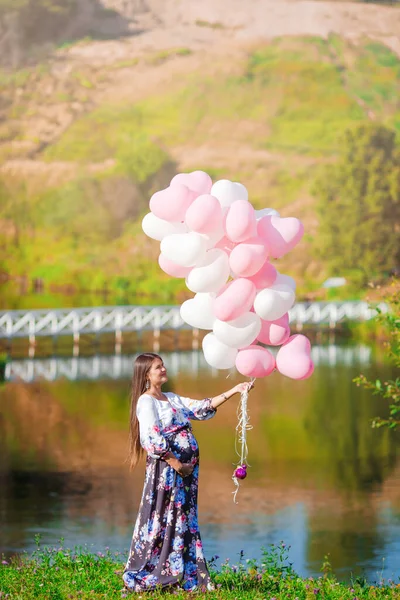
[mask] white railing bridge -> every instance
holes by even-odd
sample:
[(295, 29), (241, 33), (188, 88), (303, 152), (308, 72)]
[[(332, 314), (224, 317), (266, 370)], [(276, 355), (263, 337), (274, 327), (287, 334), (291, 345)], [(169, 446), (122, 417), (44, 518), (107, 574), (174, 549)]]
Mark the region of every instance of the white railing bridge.
[[(191, 328), (180, 317), (179, 306), (107, 306), (85, 308), (63, 309), (16, 310), (0, 312), (0, 339), (27, 338), (33, 344), (36, 337), (45, 336), (57, 337), (71, 334), (76, 342), (81, 334), (115, 333), (117, 342), (123, 332), (152, 330), (156, 335), (162, 330), (178, 330)], [(305, 325), (327, 325), (331, 328), (344, 321), (365, 321), (375, 317), (377, 308), (386, 313), (389, 307), (383, 302), (374, 307), (366, 302), (349, 302), (299, 302), (289, 312), (290, 324), (300, 329)]]

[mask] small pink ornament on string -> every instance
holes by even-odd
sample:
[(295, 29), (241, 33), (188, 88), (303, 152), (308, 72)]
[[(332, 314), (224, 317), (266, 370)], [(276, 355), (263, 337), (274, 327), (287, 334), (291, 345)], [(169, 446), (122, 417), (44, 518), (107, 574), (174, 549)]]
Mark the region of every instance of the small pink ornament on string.
[(235, 469), (234, 474), (234, 476), (238, 479), (242, 480), (246, 478), (247, 476), (247, 466), (248, 465), (244, 464)]

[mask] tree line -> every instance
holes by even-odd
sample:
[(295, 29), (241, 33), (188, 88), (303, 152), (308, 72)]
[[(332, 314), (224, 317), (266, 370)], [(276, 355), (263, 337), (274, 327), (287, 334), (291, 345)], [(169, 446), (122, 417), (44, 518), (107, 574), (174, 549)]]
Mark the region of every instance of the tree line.
[(392, 274), (398, 274), (400, 270), (400, 146), (396, 132), (381, 125), (366, 124), (347, 131), (343, 137), (337, 161), (325, 167), (317, 179), (314, 190), (317, 200), (317, 211), (319, 219), (319, 232), (317, 246), (317, 251), (332, 275), (346, 276), (364, 286), (369, 280), (378, 281)]

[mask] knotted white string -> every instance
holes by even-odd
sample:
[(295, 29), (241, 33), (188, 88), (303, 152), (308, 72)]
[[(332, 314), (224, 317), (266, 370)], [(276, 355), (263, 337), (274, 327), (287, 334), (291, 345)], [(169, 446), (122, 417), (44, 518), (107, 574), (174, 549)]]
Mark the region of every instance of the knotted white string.
[[(238, 423), (236, 427), (235, 442), (235, 450), (240, 460), (237, 466), (248, 465), (247, 458), (248, 454), (247, 437), (247, 431), (253, 428), (250, 424), (250, 418), (248, 412), (248, 390), (246, 390), (241, 393), (241, 397), (237, 409)], [(233, 481), (236, 488), (233, 493), (233, 500), (237, 505), (236, 497), (239, 490), (240, 483), (235, 475), (236, 467), (234, 473), (232, 476)], [(250, 383), (253, 384), (254, 380), (253, 378)], [(240, 444), (240, 451), (237, 449)]]

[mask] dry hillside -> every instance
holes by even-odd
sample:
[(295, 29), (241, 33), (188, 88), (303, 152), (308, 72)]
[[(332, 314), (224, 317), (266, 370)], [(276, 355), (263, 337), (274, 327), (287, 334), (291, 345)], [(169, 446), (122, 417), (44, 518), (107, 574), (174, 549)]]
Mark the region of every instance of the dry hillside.
[[(400, 55), (400, 8), (350, 2), (329, 2), (306, 0), (225, 0), (176, 0), (168, 2), (161, 0), (104, 0), (105, 7), (117, 11), (125, 20), (126, 30), (113, 32), (115, 39), (102, 40), (88, 39), (54, 51), (50, 57), (46, 74), (29, 82), (35, 93), (28, 111), (22, 111), (22, 126), (25, 133), (23, 142), (15, 141), (9, 149), (10, 135), (0, 136), (0, 141), (8, 147), (8, 155), (17, 154), (20, 158), (29, 159), (58, 137), (83, 112), (110, 100), (133, 102), (155, 93), (164, 93), (179, 80), (180, 74), (199, 69), (206, 62), (224, 63), (225, 70), (234, 72), (236, 63), (247, 54), (249, 46), (281, 36), (316, 36), (325, 38), (333, 33), (353, 41), (367, 37), (383, 42)], [(69, 80), (71, 73), (78, 71), (93, 73), (93, 79), (87, 87), (84, 101), (79, 101), (79, 92)], [(45, 166), (24, 161), (16, 164), (5, 162), (2, 169), (42, 173)], [(10, 92), (4, 88), (0, 111), (9, 108), (10, 98), (5, 99)], [(185, 168), (186, 147), (180, 156), (179, 149), (175, 156), (180, 167)], [(19, 85), (11, 91), (16, 95), (16, 105), (24, 92)], [(196, 149), (195, 161), (203, 162), (203, 150)], [(16, 109), (16, 117), (7, 127), (18, 128), (19, 115)], [(63, 85), (67, 87), (71, 95), (60, 100)], [(178, 48), (188, 50), (184, 59), (173, 51)], [(157, 60), (158, 53), (168, 60)], [(90, 12), (81, 17), (87, 21)], [(41, 89), (35, 89), (37, 82)], [(232, 154), (237, 157), (236, 148)], [(75, 30), (83, 31), (83, 26)], [(41, 105), (44, 96), (45, 106)]]
[[(101, 13), (86, 11), (83, 23), (69, 23), (72, 40), (64, 40), (36, 65), (0, 72), (0, 173), (26, 185), (27, 195), (75, 181), (82, 176), (97, 176), (115, 170), (124, 158), (118, 155), (126, 117), (132, 141), (141, 133), (157, 146), (155, 164), (160, 164), (156, 179), (152, 176), (144, 186), (138, 178), (121, 177), (88, 192), (95, 197), (100, 194), (105, 213), (109, 210), (117, 215), (109, 233), (110, 255), (101, 257), (109, 272), (126, 273), (145, 243), (137, 229), (126, 232), (125, 238), (113, 241), (123, 230), (125, 220), (137, 216), (151, 190), (167, 183), (172, 172), (205, 167), (213, 176), (237, 178), (248, 186), (256, 207), (272, 205), (305, 220), (308, 237), (302, 255), (291, 258), (289, 266), (296, 275), (309, 268), (308, 277), (321, 276), (320, 267), (310, 257), (308, 245), (317, 227), (310, 190), (302, 187), (319, 164), (333, 159), (321, 148), (302, 151), (300, 138), (282, 145), (290, 136), (290, 122), (283, 123), (280, 135), (272, 141), (271, 119), (287, 108), (281, 91), (266, 87), (246, 86), (256, 71), (249, 75), (249, 68), (257, 50), (280, 38), (279, 52), (289, 58), (301, 51), (303, 61), (296, 75), (300, 81), (312, 65), (303, 89), (295, 88), (287, 102), (296, 101), (299, 91), (304, 95), (319, 73), (329, 72), (335, 88), (331, 112), (321, 113), (313, 135), (317, 138), (321, 123), (338, 130), (348, 125), (348, 116), (357, 111), (356, 119), (373, 120), (397, 119), (398, 107), (394, 69), (390, 76), (391, 93), (384, 103), (379, 94), (367, 103), (362, 92), (370, 87), (368, 62), (366, 44), (380, 43), (400, 57), (400, 7), (350, 2), (299, 0), (135, 0), (104, 0)], [(41, 262), (40, 247), (35, 243), (36, 256), (27, 252), (33, 266)], [(318, 89), (307, 110), (320, 109)], [(34, 276), (44, 276), (27, 263), (23, 268)], [(156, 244), (146, 243), (145, 250), (156, 256)], [(44, 249), (54, 241), (41, 234)], [(323, 138), (326, 150), (334, 131)], [(129, 246), (132, 235), (139, 242), (135, 249)], [(348, 108), (345, 117), (340, 114), (342, 101)], [(223, 103), (228, 98), (234, 100), (225, 112)], [(72, 260), (63, 248), (63, 264)], [(339, 113), (332, 122), (328, 120), (337, 106)], [(88, 258), (76, 257), (79, 269)], [(133, 200), (140, 207), (132, 212), (129, 207)], [(303, 114), (304, 127), (308, 127), (309, 116)], [(285, 73), (286, 83), (291, 84), (289, 71)], [(260, 94), (252, 106), (252, 93)], [(89, 34), (77, 40), (76, 32)], [(168, 162), (158, 155), (165, 150)], [(7, 269), (18, 271), (17, 262)], [(231, 95), (227, 89), (234, 79)], [(99, 134), (102, 127), (107, 140)], [(279, 64), (274, 73), (279, 78)], [(58, 261), (55, 249), (53, 263)]]

